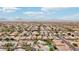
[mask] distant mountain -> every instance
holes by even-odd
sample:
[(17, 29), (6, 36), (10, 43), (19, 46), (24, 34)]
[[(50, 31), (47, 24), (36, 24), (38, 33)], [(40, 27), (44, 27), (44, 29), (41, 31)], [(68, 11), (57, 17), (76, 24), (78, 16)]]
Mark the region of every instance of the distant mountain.
[(79, 19), (75, 20), (76, 19), (31, 19), (33, 20), (29, 19), (22, 19), (22, 18), (10, 19), (0, 18), (0, 21), (18, 21), (22, 22), (20, 21), (27, 22), (79, 22)]

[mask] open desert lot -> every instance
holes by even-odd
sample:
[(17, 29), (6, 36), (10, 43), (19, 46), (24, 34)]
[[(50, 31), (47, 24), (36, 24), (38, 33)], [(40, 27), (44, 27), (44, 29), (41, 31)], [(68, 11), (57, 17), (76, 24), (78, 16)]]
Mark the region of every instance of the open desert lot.
[(21, 22), (23, 21), (19, 22), (18, 21), (16, 22), (4, 21), (2, 22), (1, 20), (0, 25), (0, 50), (3, 51), (79, 51), (79, 22)]

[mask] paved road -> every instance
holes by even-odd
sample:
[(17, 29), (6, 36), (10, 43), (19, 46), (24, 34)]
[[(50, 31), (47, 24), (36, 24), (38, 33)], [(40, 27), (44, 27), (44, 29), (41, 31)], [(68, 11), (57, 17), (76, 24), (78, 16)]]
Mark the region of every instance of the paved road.
[(66, 43), (73, 51), (79, 51), (79, 49), (77, 49), (73, 46), (69, 43), (71, 42), (66, 41), (66, 39), (60, 36), (57, 38), (62, 39), (62, 41)]

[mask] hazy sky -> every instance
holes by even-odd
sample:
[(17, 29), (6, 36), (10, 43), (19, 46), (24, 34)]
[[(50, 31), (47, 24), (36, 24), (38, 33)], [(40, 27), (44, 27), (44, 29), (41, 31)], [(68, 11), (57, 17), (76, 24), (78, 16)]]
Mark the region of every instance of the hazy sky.
[(64, 8), (61, 8), (57, 7), (59, 8), (55, 7), (57, 8), (49, 7), (0, 7), (0, 20), (4, 20), (2, 19), (7, 20), (11, 20), (9, 21), (16, 20), (20, 20), (33, 21), (47, 21), (56, 19), (57, 20), (70, 20), (68, 19), (73, 20), (79, 20), (79, 8), (78, 7), (68, 8), (70, 7), (66, 8), (68, 7)]

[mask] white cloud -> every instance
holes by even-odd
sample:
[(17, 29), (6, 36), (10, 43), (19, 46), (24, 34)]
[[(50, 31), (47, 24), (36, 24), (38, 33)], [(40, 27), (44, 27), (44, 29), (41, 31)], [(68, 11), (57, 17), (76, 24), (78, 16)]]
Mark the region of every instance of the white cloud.
[[(34, 11), (26, 11), (26, 12), (23, 12), (24, 15), (28, 15), (28, 16), (35, 16), (35, 17), (47, 17), (54, 14), (56, 14), (56, 11), (52, 11), (53, 10), (55, 9), (56, 10), (56, 8), (51, 8), (51, 7), (43, 7), (41, 8), (41, 11), (34, 12)], [(50, 11), (51, 11), (51, 12)]]
[(50, 7), (42, 7), (41, 10), (44, 11), (54, 11), (52, 10), (57, 11), (64, 9), (65, 8), (58, 7), (60, 8)]
[(32, 17), (34, 19), (43, 19), (47, 17), (47, 14), (43, 13), (45, 12), (40, 11), (36, 12), (32, 11), (27, 11), (23, 13), (25, 15), (31, 18)]
[(55, 14), (59, 11), (67, 8), (65, 7), (66, 8), (62, 7), (64, 8), (58, 7), (43, 7), (42, 6), (41, 11), (45, 12), (49, 14), (50, 13)]
[[(52, 11), (52, 8), (46, 8), (46, 10), (47, 11), (43, 10), (45, 8), (41, 8), (41, 11), (36, 11), (38, 12), (33, 11), (29, 11), (23, 12), (23, 14), (29, 17), (32, 17), (38, 19), (46, 19), (50, 17), (52, 15), (56, 14), (56, 12), (54, 11)], [(50, 10), (53, 12), (48, 11)]]
[(40, 17), (46, 16), (44, 15), (46, 14), (40, 11), (39, 12), (27, 11), (29, 12), (25, 12), (22, 14), (29, 16), (34, 17), (38, 18), (37, 17), (39, 18)]
[(49, 7), (42, 7), (41, 10), (42, 11), (46, 13), (48, 15), (52, 14), (56, 14), (57, 12), (58, 11), (62, 9), (63, 8), (57, 8), (53, 7), (55, 8)]
[(0, 7), (0, 11), (8, 13), (10, 12), (14, 12), (18, 9), (15, 7), (2, 7), (1, 9)]
[(30, 16), (39, 16), (44, 14), (44, 13), (40, 11), (41, 12), (37, 12), (29, 11), (31, 12), (28, 11), (23, 13), (23, 14)]
[(68, 15), (61, 18), (63, 19), (79, 19), (79, 13), (76, 13), (72, 15)]
[(57, 8), (47, 7), (43, 7), (42, 6), (41, 11), (36, 11), (38, 12), (32, 11), (26, 11), (22, 13), (27, 16), (36, 18), (41, 19), (39, 18), (44, 19), (45, 19), (46, 17), (46, 19), (51, 17), (49, 16), (52, 16), (56, 14), (57, 12), (57, 11), (65, 9), (63, 8)]
[(53, 9), (50, 7), (42, 7), (41, 10), (43, 11), (47, 11)]

